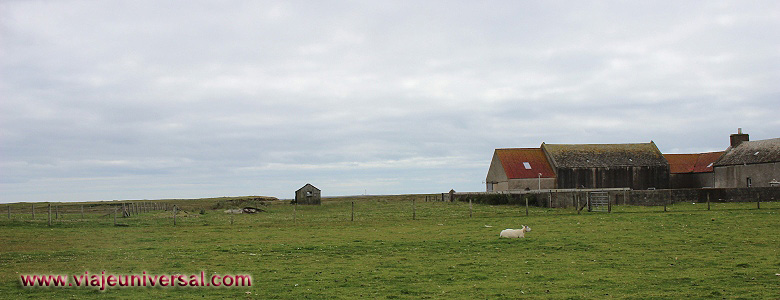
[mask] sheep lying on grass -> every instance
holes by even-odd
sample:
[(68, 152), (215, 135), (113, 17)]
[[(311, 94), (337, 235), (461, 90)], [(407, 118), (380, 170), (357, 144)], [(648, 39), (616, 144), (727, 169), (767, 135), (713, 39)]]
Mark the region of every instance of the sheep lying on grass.
[(500, 237), (507, 238), (524, 238), (526, 232), (530, 232), (531, 228), (527, 226), (523, 225), (523, 229), (506, 229), (501, 231), (500, 233)]

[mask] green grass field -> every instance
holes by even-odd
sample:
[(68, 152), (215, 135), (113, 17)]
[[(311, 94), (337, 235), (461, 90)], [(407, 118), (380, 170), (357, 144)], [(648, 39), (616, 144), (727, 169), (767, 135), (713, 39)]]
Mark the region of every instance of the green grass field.
[[(572, 209), (531, 208), (529, 216), (525, 216), (525, 207), (474, 205), (471, 218), (468, 203), (423, 202), (425, 195), (406, 195), (328, 199), (320, 206), (294, 206), (280, 202), (263, 207), (268, 211), (253, 215), (225, 215), (225, 199), (171, 200), (187, 212), (179, 214), (174, 228), (171, 212), (156, 211), (117, 220), (126, 226), (117, 227), (105, 208), (90, 209), (83, 220), (79, 214), (67, 213), (48, 227), (44, 210), (36, 213), (36, 220), (30, 220), (31, 214), (0, 215), (0, 297), (9, 299), (38, 298), (194, 298), (298, 299), (307, 298), (425, 298), (454, 299), (550, 298), (565, 299), (622, 298), (653, 299), (705, 298), (780, 299), (780, 203), (762, 203), (759, 211), (754, 203), (714, 203), (708, 212), (705, 204), (677, 203), (664, 212), (662, 207), (615, 206), (612, 213), (577, 213)], [(252, 287), (144, 287), (112, 288), (102, 291), (92, 287), (21, 287), (20, 274), (76, 275), (85, 273), (138, 274), (251, 274)], [(505, 228), (518, 228), (524, 223), (533, 229), (525, 239), (498, 239), (498, 233)], [(350, 222), (352, 201), (355, 207), (355, 220)], [(25, 205), (16, 203), (21, 213)]]

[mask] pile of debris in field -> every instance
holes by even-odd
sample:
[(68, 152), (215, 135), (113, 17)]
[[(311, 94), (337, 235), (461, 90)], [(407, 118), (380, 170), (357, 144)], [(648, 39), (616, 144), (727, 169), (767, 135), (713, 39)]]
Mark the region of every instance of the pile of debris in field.
[(237, 209), (231, 209), (225, 210), (225, 213), (236, 214), (243, 214), (241, 213), (248, 214), (252, 214), (260, 212), (265, 212), (265, 210), (260, 208), (252, 207), (243, 207), (245, 208)]

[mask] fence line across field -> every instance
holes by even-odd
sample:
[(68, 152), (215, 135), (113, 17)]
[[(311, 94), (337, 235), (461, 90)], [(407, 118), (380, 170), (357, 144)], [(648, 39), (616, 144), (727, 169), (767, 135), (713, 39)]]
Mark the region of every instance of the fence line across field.
[[(101, 217), (109, 217), (114, 213), (122, 212), (124, 217), (136, 216), (145, 213), (167, 209), (167, 203), (137, 203), (133, 202), (127, 203), (105, 203), (83, 204), (71, 204), (64, 202), (47, 202), (45, 203), (34, 203), (27, 206), (24, 204), (6, 204), (6, 216), (9, 220), (13, 219), (34, 221), (39, 219), (41, 208), (46, 214), (45, 219), (48, 226), (52, 226), (54, 222), (63, 221), (87, 221), (97, 219)], [(134, 206), (137, 210), (133, 210)]]
[[(221, 219), (227, 224), (233, 224), (236, 220), (240, 224), (249, 220), (261, 221), (276, 217), (278, 221), (291, 220), (293, 224), (310, 224), (314, 222), (326, 222), (339, 219), (344, 221), (357, 222), (375, 220), (428, 220), (440, 218), (517, 217), (548, 214), (552, 208), (562, 213), (573, 207), (578, 215), (586, 207), (588, 212), (616, 212), (612, 209), (618, 206), (617, 213), (624, 212), (627, 207), (634, 206), (664, 207), (662, 211), (677, 210), (676, 202), (701, 203), (698, 199), (684, 199), (670, 190), (656, 191), (635, 191), (624, 189), (550, 190), (531, 192), (481, 193), (446, 193), (430, 195), (401, 195), (397, 197), (374, 198), (367, 196), (356, 201), (346, 197), (324, 202), (320, 205), (290, 205), (286, 210), (284, 204), (278, 203), (268, 207), (273, 213), (268, 217), (249, 219), (242, 217), (237, 220), (232, 216)], [(124, 201), (113, 203), (84, 203), (72, 204), (59, 202), (24, 204), (26, 203), (6, 204), (6, 216), (8, 220), (43, 221), (50, 226), (62, 223), (73, 224), (98, 221), (119, 226), (130, 226), (121, 223), (138, 224), (136, 220), (150, 220), (148, 213), (162, 211), (169, 213), (155, 215), (157, 219), (166, 218), (175, 226), (187, 224), (189, 219), (180, 217), (193, 216), (191, 211), (184, 211), (178, 206), (164, 202), (144, 201)], [(766, 193), (746, 193), (752, 198), (728, 199), (717, 198), (713, 201), (710, 193), (705, 194), (706, 210), (718, 210), (723, 202), (755, 202), (754, 209), (762, 209), (761, 201), (774, 202), (774, 198), (762, 198)], [(335, 216), (330, 213), (321, 213), (323, 205), (344, 212)], [(506, 210), (506, 206), (483, 202), (486, 197), (517, 208)], [(665, 195), (662, 199), (650, 201), (643, 197), (647, 195)], [(689, 205), (680, 207), (689, 210), (702, 210)], [(777, 209), (776, 205), (770, 204), (768, 209)], [(46, 215), (41, 218), (41, 210)], [(220, 209), (212, 213), (221, 213)]]

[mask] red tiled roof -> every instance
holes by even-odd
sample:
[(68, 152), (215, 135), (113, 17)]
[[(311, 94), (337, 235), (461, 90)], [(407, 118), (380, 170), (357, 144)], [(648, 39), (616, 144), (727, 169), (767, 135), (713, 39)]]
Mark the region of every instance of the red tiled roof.
[(532, 178), (538, 178), (540, 172), (542, 178), (555, 178), (555, 174), (548, 161), (543, 151), (539, 148), (512, 148), (510, 149), (496, 149), (496, 154), (499, 158), (506, 174), (509, 179)]
[(691, 154), (664, 154), (664, 156), (668, 161), (670, 168), (670, 173), (674, 174), (689, 173), (695, 173), (712, 172), (714, 162), (723, 155), (723, 151), (718, 152), (699, 153)]

